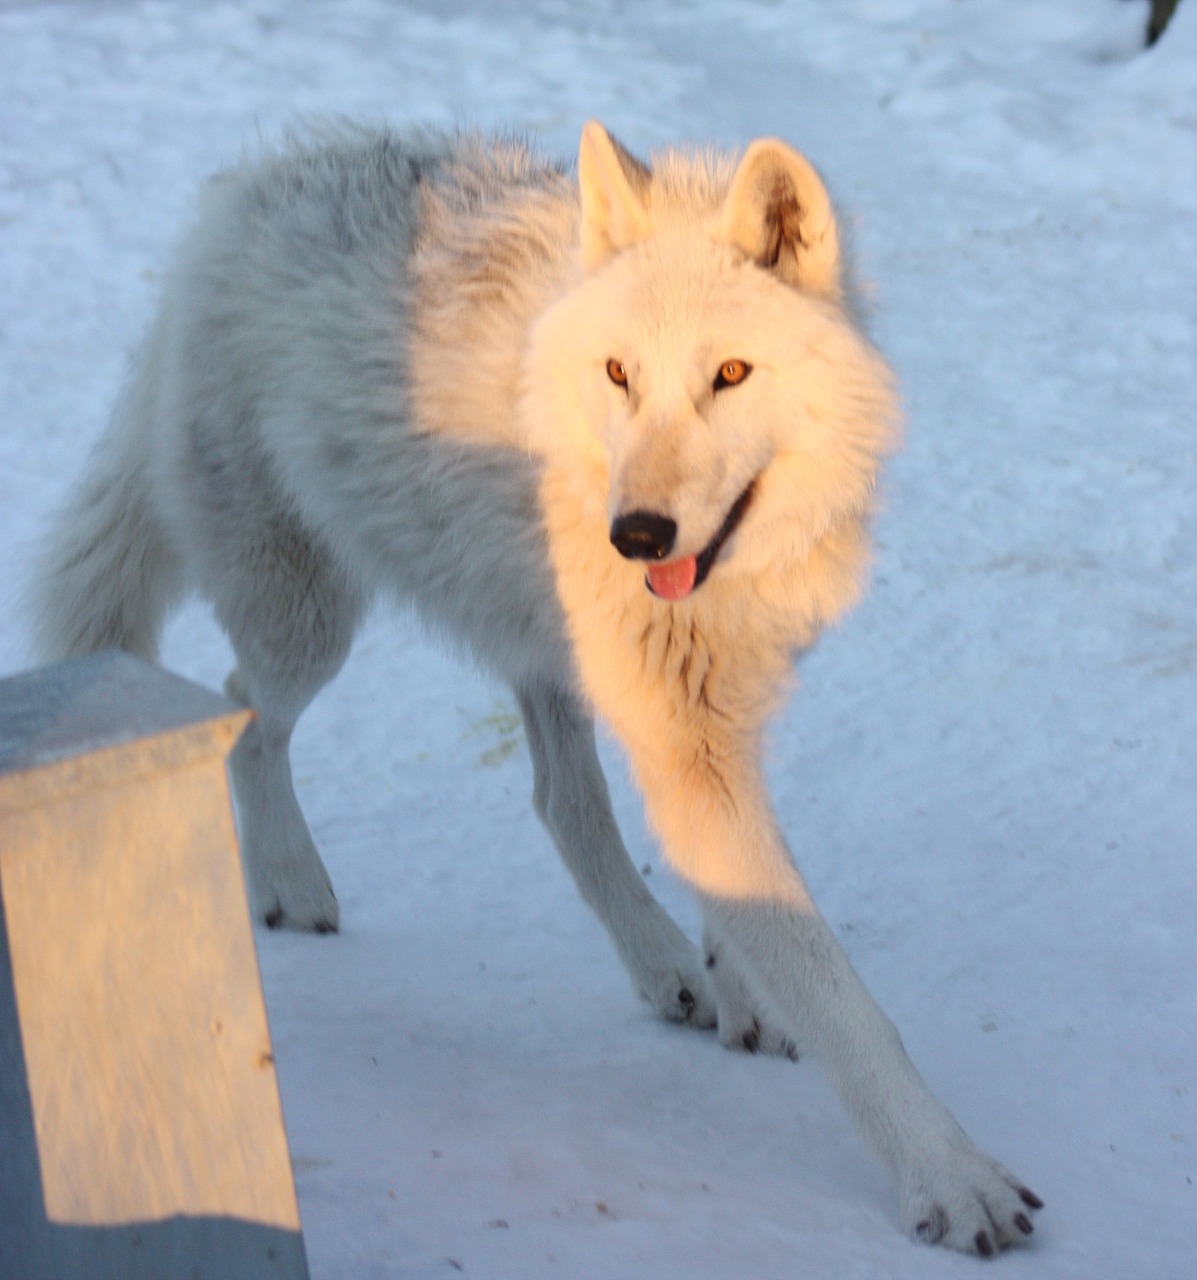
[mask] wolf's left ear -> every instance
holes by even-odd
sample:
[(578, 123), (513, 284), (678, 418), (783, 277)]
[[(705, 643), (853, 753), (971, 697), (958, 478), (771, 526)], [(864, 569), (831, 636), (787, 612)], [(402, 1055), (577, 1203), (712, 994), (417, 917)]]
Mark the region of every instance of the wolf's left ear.
[(788, 283), (838, 299), (840, 293), (840, 256), (836, 223), (828, 193), (814, 168), (801, 154), (776, 139), (759, 139), (749, 146), (735, 172), (721, 215), (719, 238), (744, 250), (759, 264), (777, 272)]
[(581, 135), (578, 164), (581, 204), (581, 244), (584, 267), (591, 270), (618, 251), (646, 238), (652, 229), (646, 201), (651, 180), (651, 172), (614, 140), (598, 122), (592, 120), (586, 124)]

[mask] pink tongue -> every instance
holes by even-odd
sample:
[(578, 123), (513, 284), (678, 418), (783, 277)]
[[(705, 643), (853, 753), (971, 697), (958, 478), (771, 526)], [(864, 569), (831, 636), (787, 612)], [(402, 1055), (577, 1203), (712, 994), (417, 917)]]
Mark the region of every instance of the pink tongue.
[(666, 600), (681, 600), (693, 590), (697, 574), (697, 560), (694, 555), (680, 559), (661, 563), (652, 563), (647, 566), (647, 577), (650, 588), (655, 595)]

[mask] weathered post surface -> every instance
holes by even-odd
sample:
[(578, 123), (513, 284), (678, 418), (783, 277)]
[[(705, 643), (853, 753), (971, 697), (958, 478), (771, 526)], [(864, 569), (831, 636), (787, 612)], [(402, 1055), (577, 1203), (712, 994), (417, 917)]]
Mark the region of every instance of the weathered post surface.
[(308, 1273), (224, 762), (251, 714), (220, 697), (128, 655), (112, 652), (59, 664), (0, 682), (0, 1280), (260, 1280), (306, 1280)]

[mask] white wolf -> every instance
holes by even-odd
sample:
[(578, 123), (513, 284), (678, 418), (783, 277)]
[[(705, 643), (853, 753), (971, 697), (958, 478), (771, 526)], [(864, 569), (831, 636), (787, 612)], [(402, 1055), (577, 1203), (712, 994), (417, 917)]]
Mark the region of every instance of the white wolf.
[[(214, 180), (173, 272), (138, 368), (50, 549), (38, 588), (42, 647), (54, 658), (116, 645), (152, 657), (165, 614), (192, 587), (211, 600), (237, 655), (227, 688), (259, 713), (231, 762), (254, 909), (270, 924), (335, 929), (338, 904), (293, 794), (287, 745), (299, 714), (345, 660), (356, 626), (377, 591), (412, 603), (513, 687), (535, 765), (534, 805), (645, 999), (665, 1018), (717, 1029), (729, 1046), (820, 1055), (845, 1102), (897, 1182), (903, 1226), (920, 1238), (987, 1255), (1030, 1234), (1038, 1198), (975, 1146), (929, 1091), (815, 907), (783, 841), (762, 781), (762, 727), (788, 687), (792, 659), (857, 596), (878, 463), (894, 440), (895, 406), (888, 369), (854, 324), (832, 207), (812, 165), (781, 141), (756, 140), (740, 158), (668, 150), (646, 168), (593, 122), (583, 130), (576, 178), (513, 141), (334, 130)], [(705, 961), (649, 894), (622, 844), (594, 748), (593, 713), (622, 741), (668, 861), (699, 896), (705, 919)]]

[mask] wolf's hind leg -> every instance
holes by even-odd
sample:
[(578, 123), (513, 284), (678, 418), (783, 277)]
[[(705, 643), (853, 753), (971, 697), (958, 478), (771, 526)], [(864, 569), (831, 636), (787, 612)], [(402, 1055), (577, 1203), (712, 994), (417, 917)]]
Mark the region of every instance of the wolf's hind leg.
[(339, 911), (329, 876), (317, 851), (294, 792), (289, 753), (292, 732), (301, 712), (342, 666), (363, 608), (362, 594), (338, 572), (330, 557), (294, 528), (280, 553), (278, 543), (259, 544), (240, 558), (216, 600), (217, 611), (232, 640), (238, 664), (225, 683), (228, 696), (253, 708), (258, 716), (237, 745), (230, 762), (246, 876), (254, 915), (271, 926), (329, 932), (338, 929)]
[(516, 690), (534, 766), (534, 805), (583, 895), (606, 928), (640, 995), (666, 1020), (706, 1027), (715, 1025), (715, 1005), (700, 955), (653, 897), (629, 857), (618, 830), (595, 747), (593, 723), (567, 691), (555, 685)]
[(250, 725), (230, 757), (230, 769), (236, 800), (242, 852), (253, 913), (272, 927), (290, 927), (330, 933), (339, 927), (339, 909), (330, 878), (320, 858), (294, 794), (289, 757), (292, 726), (256, 706), (239, 669), (232, 671), (224, 687), (229, 696), (259, 710), (258, 719)]

